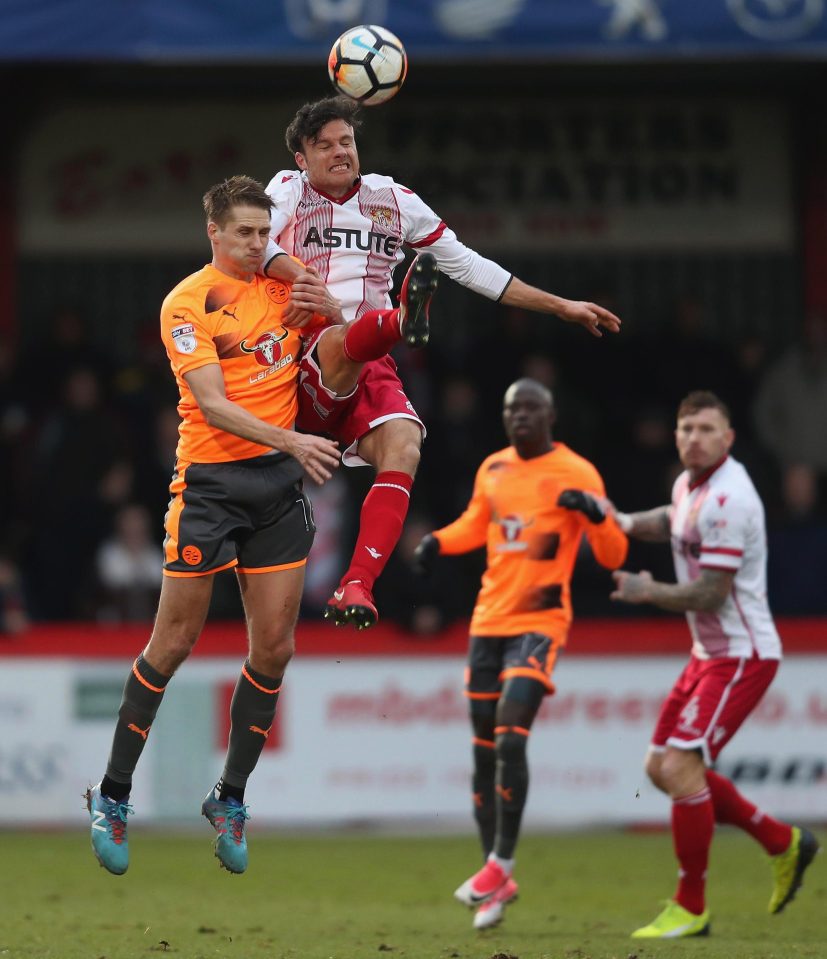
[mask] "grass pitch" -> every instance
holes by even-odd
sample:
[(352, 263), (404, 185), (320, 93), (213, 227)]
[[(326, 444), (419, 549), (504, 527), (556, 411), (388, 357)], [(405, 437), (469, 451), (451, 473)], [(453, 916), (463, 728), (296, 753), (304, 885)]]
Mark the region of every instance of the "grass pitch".
[(641, 944), (629, 938), (629, 931), (653, 918), (674, 888), (676, 870), (669, 834), (581, 833), (525, 837), (520, 845), (517, 874), (522, 892), (500, 927), (479, 934), (471, 928), (472, 913), (452, 900), (452, 890), (480, 864), (474, 838), (396, 838), (356, 835), (287, 836), (257, 833), (254, 823), (250, 835), (250, 869), (240, 878), (220, 870), (211, 850), (211, 831), (185, 837), (131, 829), (131, 866), (125, 877), (110, 877), (94, 861), (87, 832), (0, 834), (0, 959), (153, 959), (161, 954), (180, 959), (475, 959), (793, 959), (827, 957), (826, 857), (817, 857), (797, 898), (779, 917), (766, 914), (771, 872), (758, 847), (746, 837), (722, 829), (715, 838), (709, 887), (712, 931), (710, 938)]

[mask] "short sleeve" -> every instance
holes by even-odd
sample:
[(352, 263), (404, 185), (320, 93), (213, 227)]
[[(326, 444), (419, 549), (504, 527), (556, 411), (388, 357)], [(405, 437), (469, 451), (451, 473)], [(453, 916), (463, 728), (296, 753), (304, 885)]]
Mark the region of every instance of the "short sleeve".
[(701, 538), (700, 564), (702, 568), (726, 570), (736, 572), (741, 566), (749, 531), (753, 522), (753, 517), (749, 502), (744, 498), (721, 491), (712, 491), (708, 497), (699, 517), (698, 526)]
[[(277, 242), (280, 235), (295, 213), (302, 191), (302, 182), (300, 174), (296, 171), (282, 170), (275, 175), (267, 186), (266, 191), (273, 202), (273, 208), (271, 212), (271, 228), (270, 233), (271, 241)], [(272, 258), (277, 251), (268, 249), (268, 257)]]
[(161, 315), (161, 335), (174, 373), (180, 377), (193, 370), (219, 361), (214, 341), (207, 328), (206, 318), (188, 304), (173, 300), (164, 304)]

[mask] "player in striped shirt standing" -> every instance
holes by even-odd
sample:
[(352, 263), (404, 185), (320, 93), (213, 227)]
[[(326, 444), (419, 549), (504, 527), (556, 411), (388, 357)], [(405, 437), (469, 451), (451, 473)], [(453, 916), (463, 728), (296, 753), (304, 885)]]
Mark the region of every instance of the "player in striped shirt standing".
[(528, 788), (527, 744), (532, 724), (545, 697), (555, 691), (552, 675), (557, 655), (565, 644), (572, 617), (570, 582), (581, 539), (585, 534), (597, 561), (610, 570), (624, 563), (628, 543), (613, 517), (603, 511), (604, 484), (594, 465), (551, 437), (555, 413), (551, 393), (536, 380), (522, 379), (511, 385), (505, 395), (503, 419), (510, 446), (485, 458), (477, 473), (473, 494), (467, 509), (455, 522), (425, 537), (415, 551), (420, 569), (428, 570), (438, 555), (456, 555), (487, 546), (487, 565), (471, 622), (466, 689), (473, 732), (473, 807), (486, 863), (454, 892), (459, 902), (476, 908), (474, 929), (490, 928), (502, 920), (506, 905), (518, 895), (513, 876), (515, 854)]
[[(436, 285), (436, 269), (465, 286), (503, 304), (557, 315), (566, 321), (580, 324), (599, 337), (601, 328), (617, 332), (621, 322), (611, 312), (592, 303), (568, 300), (526, 284), (495, 263), (463, 245), (446, 223), (411, 190), (380, 174), (361, 174), (355, 137), (359, 106), (345, 97), (332, 97), (301, 107), (286, 131), (286, 143), (299, 169), (278, 171), (266, 188), (274, 203), (267, 276), (294, 281), (292, 304), (309, 312), (296, 315), (296, 326), (312, 311), (320, 312), (320, 292), (285, 252), (314, 270), (341, 307), (347, 327), (332, 326), (307, 338), (302, 363), (299, 428), (332, 435), (339, 440), (345, 466), (371, 465), (378, 473), (363, 505), (358, 538), (351, 562), (326, 611), (335, 622), (364, 628), (378, 621), (371, 590), (401, 535), (425, 428), (403, 389), (388, 351), (403, 337), (412, 347), (426, 344), (428, 336), (427, 302)], [(403, 243), (419, 252), (402, 288), (402, 315), (377, 322), (363, 322), (368, 312), (389, 308), (394, 268), (403, 258)], [(405, 299), (412, 300), (413, 309), (405, 310)]]
[(670, 611), (685, 612), (692, 637), (692, 657), (662, 706), (646, 761), (646, 771), (653, 784), (672, 799), (672, 834), (680, 868), (677, 892), (653, 922), (634, 931), (634, 938), (676, 938), (708, 934), (710, 917), (705, 902), (706, 871), (715, 823), (731, 823), (753, 836), (772, 858), (774, 883), (769, 912), (780, 913), (798, 890), (804, 872), (820, 847), (807, 829), (789, 826), (763, 813), (738, 792), (734, 784), (711, 768), (720, 752), (764, 696), (778, 668), (783, 649), (766, 599), (766, 536), (763, 504), (745, 468), (729, 455), (734, 438), (727, 406), (713, 393), (700, 390), (687, 395), (677, 411), (676, 445), (685, 470), (675, 481), (671, 505), (629, 515), (617, 513), (618, 522), (631, 536), (650, 541), (671, 541), (677, 583), (657, 583), (649, 573), (616, 572), (613, 599), (630, 604), (649, 603)]

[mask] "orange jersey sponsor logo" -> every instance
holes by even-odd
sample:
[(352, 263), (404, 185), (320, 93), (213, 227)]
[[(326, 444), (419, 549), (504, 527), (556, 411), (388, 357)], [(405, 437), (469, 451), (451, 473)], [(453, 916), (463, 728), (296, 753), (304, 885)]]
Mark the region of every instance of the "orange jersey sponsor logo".
[[(471, 634), (483, 636), (511, 636), (534, 631), (564, 642), (571, 619), (570, 582), (582, 536), (586, 531), (599, 563), (612, 553), (610, 563), (621, 563), (625, 557), (625, 538), (613, 522), (587, 526), (582, 517), (556, 505), (561, 490), (572, 487), (604, 496), (603, 482), (594, 466), (559, 442), (548, 454), (522, 461), (511, 447), (487, 457), (478, 470), (471, 502), (461, 518), (436, 532), (443, 554), (458, 554), (484, 545), (487, 549), (487, 566), (471, 623)], [(609, 546), (601, 553), (603, 542)]]
[(251, 346), (245, 341), (240, 342), (240, 348), (243, 353), (253, 354), (260, 365), (267, 367), (273, 367), (282, 357), (282, 348), (281, 343), (288, 337), (288, 331), (284, 330), (279, 334), (269, 331), (259, 336)]
[(524, 519), (520, 516), (513, 514), (494, 519), (500, 526), (503, 540), (498, 546), (499, 551), (522, 551), (528, 549), (528, 540), (522, 537), (522, 532), (533, 524), (533, 518)]

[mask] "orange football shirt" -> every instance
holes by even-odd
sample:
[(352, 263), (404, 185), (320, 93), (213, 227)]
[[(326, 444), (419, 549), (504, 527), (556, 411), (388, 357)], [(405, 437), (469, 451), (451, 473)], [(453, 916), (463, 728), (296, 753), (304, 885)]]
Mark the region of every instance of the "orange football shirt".
[(523, 461), (512, 446), (489, 456), (478, 469), (470, 505), (456, 521), (435, 532), (443, 555), (459, 554), (487, 545), (487, 565), (469, 629), (474, 636), (515, 636), (528, 632), (539, 632), (564, 643), (572, 618), (570, 582), (582, 536), (585, 532), (598, 563), (611, 569), (621, 566), (627, 556), (628, 540), (611, 516), (599, 524), (592, 524), (581, 514), (555, 505), (560, 492), (571, 487), (604, 497), (604, 484), (595, 466), (558, 441), (549, 453)]
[(177, 457), (189, 463), (222, 462), (252, 458), (271, 451), (271, 447), (263, 446), (208, 425), (184, 377), (189, 372), (209, 364), (220, 363), (227, 398), (263, 420), (288, 430), (293, 427), (297, 413), (297, 383), (301, 345), (299, 333), (281, 326), (281, 318), (289, 296), (289, 286), (283, 282), (256, 275), (250, 283), (231, 277), (209, 264), (180, 282), (165, 298), (161, 312), (161, 334), (180, 393), (178, 409), (181, 419)]

